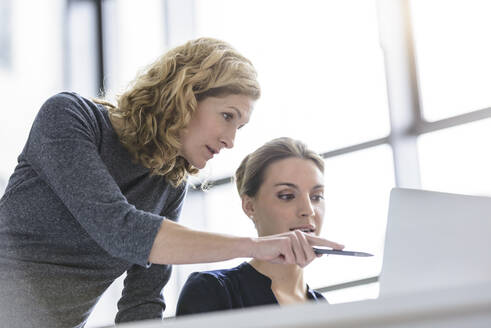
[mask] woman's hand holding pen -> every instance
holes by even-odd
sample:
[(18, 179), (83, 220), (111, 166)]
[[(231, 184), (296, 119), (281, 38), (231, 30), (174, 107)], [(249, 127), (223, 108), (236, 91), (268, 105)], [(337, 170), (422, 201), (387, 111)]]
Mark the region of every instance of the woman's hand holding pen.
[(328, 240), (299, 230), (287, 232), (280, 234), (267, 236), (263, 237), (253, 238), (253, 245), (250, 256), (259, 260), (268, 261), (272, 263), (285, 264), (296, 264), (301, 267), (304, 267), (313, 261), (317, 256), (311, 246), (319, 246), (330, 247), (337, 250), (344, 249), (343, 245)]

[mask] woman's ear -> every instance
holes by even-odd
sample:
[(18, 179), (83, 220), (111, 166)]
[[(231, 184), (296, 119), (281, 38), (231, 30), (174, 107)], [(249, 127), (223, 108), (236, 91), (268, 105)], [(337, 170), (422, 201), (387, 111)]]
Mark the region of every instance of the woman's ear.
[(246, 195), (242, 196), (242, 207), (245, 214), (253, 221), (256, 221), (254, 220), (255, 208), (254, 199)]

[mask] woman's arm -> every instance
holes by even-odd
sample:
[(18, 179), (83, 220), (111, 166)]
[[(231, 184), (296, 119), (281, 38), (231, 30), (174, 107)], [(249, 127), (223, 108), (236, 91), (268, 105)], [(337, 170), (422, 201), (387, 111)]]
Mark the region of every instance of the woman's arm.
[(194, 230), (185, 227), (169, 220), (164, 220), (156, 236), (148, 259), (150, 263), (165, 264), (185, 264), (221, 261), (235, 258), (246, 257), (269, 261), (274, 263), (297, 264), (303, 267), (310, 263), (316, 256), (312, 249), (312, 245), (330, 247), (341, 250), (344, 246), (319, 237), (314, 236), (298, 231), (287, 232), (282, 234), (256, 238), (240, 237)]
[[(102, 135), (101, 124), (97, 116), (100, 114), (93, 103), (75, 94), (69, 93), (61, 93), (50, 98), (43, 104), (34, 121), (25, 148), (19, 157), (23, 164), (30, 167), (42, 184), (46, 184), (61, 203), (51, 204), (42, 204), (43, 199), (53, 200), (40, 195), (24, 208), (35, 214), (37, 206), (46, 206), (45, 215), (71, 215), (92, 240), (113, 257), (144, 266), (156, 235), (163, 220), (162, 216), (140, 210), (129, 204), (99, 153)], [(58, 212), (58, 206), (64, 206), (66, 211)], [(55, 208), (54, 212), (48, 212)]]
[(126, 272), (126, 276), (124, 280), (124, 287), (120, 298), (117, 304), (118, 311), (115, 320), (116, 324), (127, 322), (142, 320), (161, 319), (166, 306), (162, 292), (164, 287), (167, 283), (171, 274), (171, 266), (167, 265), (153, 265), (148, 268), (137, 265), (132, 265)]

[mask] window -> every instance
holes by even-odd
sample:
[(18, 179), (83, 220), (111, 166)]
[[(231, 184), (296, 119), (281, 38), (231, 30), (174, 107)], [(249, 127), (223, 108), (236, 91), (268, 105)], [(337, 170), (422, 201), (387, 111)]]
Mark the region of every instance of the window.
[(143, 69), (165, 52), (166, 41), (165, 10), (164, 1), (158, 0), (135, 1), (127, 0), (105, 0), (103, 4), (103, 13), (104, 45), (105, 59), (104, 63), (105, 69), (105, 87), (111, 94), (117, 94), (124, 90), (127, 86), (136, 76), (137, 72)]
[(420, 156), (421, 176), (422, 188), (448, 192), (491, 196), (489, 185), (491, 178), (487, 169), (491, 161), (487, 154), (491, 109), (491, 64), (489, 60), (491, 53), (491, 46), (488, 41), (491, 28), (489, 16), (491, 5), (490, 1), (480, 0), (429, 1), (411, 0), (410, 6), (414, 32), (414, 38), (420, 96), (425, 120), (420, 123), (418, 145)]
[(487, 119), (423, 135), (419, 139), (422, 185), (423, 189), (486, 196), (491, 196), (491, 173), (489, 169), (491, 165), (491, 156), (488, 150), (491, 137), (491, 119)]
[[(252, 61), (258, 71), (263, 94), (257, 103), (250, 123), (238, 132), (236, 146), (209, 162), (201, 177), (220, 182), (207, 192), (189, 192), (181, 219), (182, 224), (199, 229), (245, 236), (256, 236), (254, 226), (242, 212), (235, 185), (227, 182), (244, 156), (272, 138), (286, 135), (302, 140), (325, 157), (326, 213), (323, 236), (345, 244), (346, 248), (374, 253), (374, 258), (323, 257), (306, 268), (306, 278), (310, 285), (323, 291), (331, 304), (376, 297), (378, 292), (376, 278), (380, 272), (389, 193), (391, 187), (409, 181), (419, 188), (418, 156), (421, 170), (421, 186), (426, 189), (491, 196), (490, 158), (486, 153), (491, 114), (491, 46), (487, 40), (491, 25), (491, 4), (485, 0), (382, 1), (370, 0), (186, 0), (172, 1), (150, 0), (139, 2), (128, 0), (55, 0), (47, 2), (2, 0), (0, 4), (0, 78), (9, 122), (0, 129), (3, 153), (0, 169), (0, 193), (15, 165), (35, 114), (47, 96), (64, 89), (71, 89), (87, 96), (95, 96), (102, 85), (110, 92), (110, 98), (125, 88), (139, 70), (162, 54), (167, 48), (199, 36), (209, 36), (226, 40)], [(244, 258), (220, 263), (178, 266), (165, 290), (167, 306), (165, 317), (173, 316), (179, 290), (190, 272), (236, 266)], [(106, 292), (90, 317), (87, 327), (110, 325), (113, 321), (122, 286), (122, 275)], [(411, 55), (413, 40), (405, 38), (408, 31), (413, 33), (415, 63)], [(98, 25), (99, 3), (102, 7), (102, 26)], [(98, 37), (103, 38), (104, 48), (99, 50)], [(35, 85), (26, 96), (25, 85)]]
[(3, 113), (2, 122), (9, 122), (0, 128), (0, 137), (2, 148), (2, 159), (0, 165), (0, 180), (6, 181), (13, 171), (17, 162), (17, 157), (20, 153), (26, 141), (30, 127), (35, 115), (47, 97), (63, 89), (63, 18), (64, 0), (54, 0), (45, 3), (37, 1), (0, 1), (0, 81), (2, 96), (2, 109)]
[(354, 1), (339, 1), (311, 0), (302, 2), (296, 1), (250, 1), (203, 0), (196, 2), (197, 35), (214, 37), (228, 41), (253, 62), (259, 73), (259, 78), (262, 88), (262, 95), (255, 108), (250, 124), (237, 134), (237, 140), (235, 148), (226, 152), (208, 165), (207, 171), (210, 177), (222, 177), (231, 175), (241, 159), (266, 141), (275, 137), (288, 136), (302, 140), (319, 153), (386, 136), (389, 132), (386, 86), (384, 72), (382, 51), (379, 46), (375, 2), (362, 0)]
[(82, 95), (92, 97), (98, 96), (100, 87), (98, 82), (99, 78), (98, 63), (99, 59), (98, 54), (99, 46), (97, 40), (98, 27), (97, 14), (97, 4), (93, 1), (70, 1), (68, 8), (68, 27), (67, 50), (68, 56), (67, 60), (69, 69), (66, 72), (68, 88)]
[(0, 61), (0, 69), (7, 69), (10, 67), (12, 58), (12, 47), (11, 14), (12, 2), (9, 0), (5, 0), (0, 2)]
[(455, 0), (451, 1), (441, 0), (426, 1), (422, 0), (412, 0), (410, 3), (417, 63), (417, 69), (424, 117), (431, 121), (475, 110), (491, 107), (491, 60), (491, 44), (488, 40), (491, 29), (491, 21), (489, 15), (491, 11), (491, 2), (484, 0)]

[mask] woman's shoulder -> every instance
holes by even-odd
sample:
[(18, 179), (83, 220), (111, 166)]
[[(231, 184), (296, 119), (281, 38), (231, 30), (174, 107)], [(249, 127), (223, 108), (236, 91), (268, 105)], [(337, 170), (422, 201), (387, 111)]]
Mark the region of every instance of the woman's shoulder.
[(77, 135), (82, 138), (89, 137), (91, 142), (98, 142), (103, 131), (109, 127), (108, 117), (103, 108), (90, 100), (74, 92), (61, 92), (47, 98), (39, 110), (37, 114), (31, 129), (32, 133), (36, 135), (40, 133), (50, 138), (73, 138)]
[(213, 270), (194, 272), (188, 277), (188, 282), (203, 282), (216, 281), (223, 282), (227, 280), (233, 279), (241, 274), (241, 272), (244, 270), (245, 262), (238, 266), (231, 268)]
[(307, 298), (312, 301), (318, 301), (327, 302), (327, 301), (323, 295), (319, 292), (315, 290), (310, 288), (308, 284), (307, 287)]
[(246, 262), (232, 268), (204, 271), (194, 272), (189, 275), (183, 289), (199, 289), (203, 290), (218, 289), (236, 289), (248, 274), (249, 267), (250, 265)]
[(75, 92), (64, 91), (53, 95), (46, 99), (41, 108), (37, 116), (56, 118), (76, 119), (84, 121), (97, 121), (102, 120), (106, 121), (105, 113), (107, 110), (101, 105), (96, 104), (95, 102)]
[(192, 273), (188, 278), (181, 291), (178, 302), (176, 311), (176, 315), (181, 315), (214, 311), (229, 309), (235, 307), (237, 303), (237, 290), (234, 283), (239, 277), (242, 264), (234, 268), (196, 272)]
[(69, 91), (64, 91), (57, 93), (47, 98), (47, 99), (44, 104), (65, 104), (63, 105), (72, 104), (78, 104), (82, 103), (89, 104), (94, 104), (92, 101), (87, 98), (82, 96), (79, 94), (75, 92)]
[(95, 118), (93, 114), (97, 115), (101, 113), (103, 108), (87, 98), (73, 92), (64, 91), (53, 95), (46, 99), (42, 105), (38, 114), (38, 115), (51, 117), (56, 116), (72, 116), (79, 117), (83, 116), (88, 119)]

